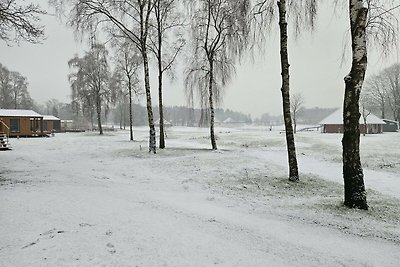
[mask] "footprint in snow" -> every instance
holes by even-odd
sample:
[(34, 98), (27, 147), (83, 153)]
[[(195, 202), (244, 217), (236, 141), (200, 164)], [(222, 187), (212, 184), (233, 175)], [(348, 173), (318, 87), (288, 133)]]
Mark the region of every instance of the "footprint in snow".
[(106, 245), (110, 254), (115, 254), (116, 252), (116, 250), (113, 244), (111, 243), (109, 243)]
[(79, 223), (80, 228), (81, 227), (85, 227), (89, 226), (90, 227), (95, 226), (93, 224), (85, 223)]

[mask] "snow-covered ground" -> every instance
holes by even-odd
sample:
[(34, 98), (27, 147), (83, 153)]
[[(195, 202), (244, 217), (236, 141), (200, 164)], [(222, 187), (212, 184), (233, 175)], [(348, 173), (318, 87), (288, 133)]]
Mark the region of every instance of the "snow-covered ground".
[(284, 134), (278, 126), (271, 131), (264, 127), (217, 128), (219, 150), (211, 152), (207, 129), (175, 127), (167, 129), (167, 148), (155, 155), (147, 153), (147, 128), (135, 128), (135, 142), (128, 142), (128, 131), (111, 132), (99, 137), (96, 133), (68, 133), (40, 139), (10, 139), (14, 150), (0, 153), (0, 266), (291, 266), (400, 266), (400, 133), (361, 136), (362, 160), (365, 167), (365, 180), (368, 191), (369, 211), (351, 210), (342, 206), (341, 146), (340, 135), (300, 132), (296, 136), (301, 182), (294, 184), (288, 182)]

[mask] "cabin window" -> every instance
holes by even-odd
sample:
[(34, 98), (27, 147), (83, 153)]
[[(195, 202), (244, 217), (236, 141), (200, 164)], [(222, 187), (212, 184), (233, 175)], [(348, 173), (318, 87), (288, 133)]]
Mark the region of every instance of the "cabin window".
[(47, 121), (43, 121), (43, 130), (47, 131), (48, 129), (48, 122)]
[(19, 133), (20, 131), (20, 119), (10, 119), (10, 132), (15, 133)]

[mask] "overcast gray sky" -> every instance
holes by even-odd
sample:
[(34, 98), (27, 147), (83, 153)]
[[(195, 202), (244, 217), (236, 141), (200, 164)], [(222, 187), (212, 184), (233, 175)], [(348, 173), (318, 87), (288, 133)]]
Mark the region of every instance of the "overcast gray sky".
[[(341, 66), (343, 44), (347, 41), (345, 33), (348, 26), (347, 17), (344, 10), (342, 15), (334, 15), (330, 4), (321, 6), (317, 27), (313, 34), (305, 33), (298, 40), (294, 40), (293, 33), (289, 38), (289, 58), (291, 65), (291, 89), (293, 93), (302, 92), (305, 98), (307, 107), (341, 107), (344, 93), (344, 86), (343, 77), (348, 73), (350, 66), (350, 58)], [(23, 43), (19, 46), (8, 47), (4, 42), (0, 43), (0, 62), (11, 70), (17, 71), (28, 78), (29, 84), (29, 90), (33, 99), (40, 103), (44, 103), (48, 100), (54, 98), (62, 102), (70, 102), (70, 89), (67, 77), (69, 72), (67, 61), (77, 53), (81, 55), (87, 47), (86, 43), (75, 42), (72, 31), (66, 27), (54, 17), (46, 16), (43, 20), (46, 30), (47, 39), (40, 45), (35, 45)], [(221, 107), (228, 108), (250, 114), (255, 118), (263, 113), (281, 114), (281, 100), (280, 87), (281, 83), (280, 70), (279, 38), (277, 30), (271, 34), (264, 53), (255, 56), (255, 60), (243, 59), (242, 64), (237, 66), (237, 75), (225, 89), (225, 96)], [(182, 79), (176, 79), (173, 83), (169, 83), (164, 92), (166, 105), (186, 105)], [(397, 61), (399, 52), (395, 50), (389, 58), (383, 59), (374, 50), (370, 48), (368, 74), (372, 74), (384, 68)], [(47, 8), (46, 0), (40, 0), (42, 7)], [(154, 72), (153, 89), (157, 85)], [(157, 102), (155, 92), (153, 103)]]

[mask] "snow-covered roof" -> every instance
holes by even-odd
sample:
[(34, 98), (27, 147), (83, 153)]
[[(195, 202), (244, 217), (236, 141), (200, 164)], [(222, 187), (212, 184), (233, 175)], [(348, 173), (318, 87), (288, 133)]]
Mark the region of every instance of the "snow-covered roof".
[(394, 123), (398, 124), (398, 122), (394, 120), (385, 119), (381, 119), (385, 122)]
[(233, 121), (234, 120), (230, 117), (229, 117), (222, 122), (227, 123), (232, 123)]
[[(173, 125), (172, 124), (171, 122), (164, 119), (164, 125), (169, 126)], [(158, 118), (157, 122), (157, 125), (160, 125), (160, 120)]]
[[(341, 109), (339, 109), (321, 121), (318, 123), (322, 125), (329, 124), (339, 125), (343, 124), (343, 114)], [(367, 117), (366, 120), (367, 124), (386, 124), (383, 120), (374, 115), (375, 114), (370, 113)], [(364, 125), (363, 116), (360, 116), (359, 123)], [(365, 114), (368, 114), (368, 110), (367, 113)]]
[(53, 121), (57, 121), (60, 120), (60, 119), (52, 115), (43, 115), (43, 120)]
[(43, 117), (43, 116), (31, 110), (27, 110), (11, 109), (0, 109), (0, 116), (7, 117), (39, 117), (37, 118)]

